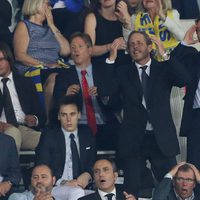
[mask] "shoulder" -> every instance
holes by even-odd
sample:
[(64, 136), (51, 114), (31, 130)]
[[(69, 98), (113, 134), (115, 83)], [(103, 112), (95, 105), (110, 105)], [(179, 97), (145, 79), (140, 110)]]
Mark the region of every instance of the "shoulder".
[(92, 137), (93, 136), (92, 133), (91, 129), (88, 127), (84, 125), (79, 125), (78, 128), (78, 133), (83, 135), (83, 134), (88, 137)]

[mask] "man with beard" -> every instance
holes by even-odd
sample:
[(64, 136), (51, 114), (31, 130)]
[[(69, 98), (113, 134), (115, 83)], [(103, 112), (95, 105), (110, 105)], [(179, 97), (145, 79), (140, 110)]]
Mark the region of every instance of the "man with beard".
[(26, 191), (22, 193), (13, 193), (9, 198), (9, 200), (51, 200), (55, 199), (52, 195), (51, 193), (53, 186), (55, 183), (55, 176), (53, 176), (52, 170), (46, 165), (37, 165), (33, 170), (32, 172), (31, 181), (30, 191)]
[(172, 169), (164, 178), (156, 188), (153, 196), (153, 200), (187, 200), (196, 200), (200, 198), (200, 197), (194, 190), (195, 186), (196, 188), (196, 183), (199, 183), (200, 179), (200, 175), (198, 169), (193, 165), (188, 163), (182, 162), (181, 162)]

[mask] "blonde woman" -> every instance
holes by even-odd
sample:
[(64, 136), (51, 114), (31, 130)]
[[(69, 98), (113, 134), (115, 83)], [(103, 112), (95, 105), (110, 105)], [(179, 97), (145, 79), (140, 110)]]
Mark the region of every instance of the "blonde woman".
[[(179, 15), (178, 11), (172, 8), (171, 0), (142, 0), (142, 6), (143, 10), (136, 13), (131, 16), (127, 14), (126, 9), (127, 11), (127, 7), (122, 0), (118, 3), (117, 8), (119, 12), (119, 19), (124, 19), (120, 21), (122, 21), (124, 28), (124, 37), (127, 38), (129, 34), (132, 30), (144, 31), (151, 36), (155, 36), (160, 39), (166, 51), (170, 51), (176, 47), (178, 43), (178, 41), (182, 40), (184, 36), (184, 32), (181, 26), (179, 19)], [(153, 48), (156, 49), (156, 44)]]
[[(69, 43), (63, 36), (54, 24), (50, 6), (48, 0), (25, 0), (23, 6), (22, 11), (26, 19), (20, 22), (19, 22), (16, 28), (14, 35), (14, 52), (15, 58), (17, 62), (16, 67), (21, 74), (26, 74), (34, 69), (38, 71), (38, 66), (42, 66), (42, 68), (47, 70), (42, 70), (42, 73), (38, 73), (41, 79), (43, 89), (37, 89), (39, 90), (44, 90), (45, 102), (47, 114), (48, 116), (48, 111), (50, 108), (52, 95), (55, 81), (55, 77), (60, 70), (60, 66), (57, 62), (59, 56), (66, 56), (70, 54)], [(43, 22), (47, 21), (47, 25)]]

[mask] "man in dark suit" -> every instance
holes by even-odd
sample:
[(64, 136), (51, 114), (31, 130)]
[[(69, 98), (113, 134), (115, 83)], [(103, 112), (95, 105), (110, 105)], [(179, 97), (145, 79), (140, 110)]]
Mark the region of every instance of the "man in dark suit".
[[(200, 90), (199, 92), (200, 87), (199, 83), (200, 77), (200, 54), (195, 48), (182, 45), (179, 45), (172, 53), (182, 62), (184, 63), (189, 75), (191, 76), (191, 80), (186, 88), (186, 94), (184, 98), (185, 101), (184, 106), (182, 119), (181, 123), (180, 136), (187, 136), (187, 161), (195, 165), (200, 170), (200, 162), (199, 158), (200, 154), (199, 155), (200, 149), (199, 145), (200, 135), (200, 122), (199, 124), (200, 116), (200, 98), (199, 100)], [(188, 45), (194, 44), (199, 42), (200, 38), (200, 19), (198, 19), (195, 26), (194, 24), (187, 32), (184, 39), (184, 43)], [(196, 32), (198, 36), (198, 39), (193, 40), (193, 36)]]
[(197, 168), (193, 165), (188, 163), (182, 162), (177, 165), (167, 174), (165, 176), (155, 189), (153, 196), (153, 200), (172, 200), (189, 199), (196, 200), (200, 199), (200, 197), (198, 193), (194, 191), (196, 184), (199, 184), (200, 178), (200, 174)]
[(4, 43), (0, 43), (0, 131), (9, 135), (13, 137), (15, 140), (18, 152), (20, 148), (27, 149), (35, 149), (38, 143), (40, 135), (40, 132), (33, 129), (41, 127), (44, 121), (43, 113), (39, 103), (38, 97), (34, 86), (30, 79), (18, 75), (16, 71), (13, 67), (14, 60), (11, 52), (8, 46)]
[(19, 162), (16, 146), (13, 138), (2, 133), (0, 133), (0, 179), (0, 198), (1, 200), (5, 198), (6, 199), (11, 192), (15, 191), (16, 186), (18, 186), (20, 181), (21, 176)]
[[(70, 40), (71, 56), (74, 62), (75, 66), (70, 67), (66, 73), (67, 74), (61, 74), (57, 76), (54, 91), (54, 100), (56, 106), (58, 101), (62, 96), (67, 95), (75, 94), (80, 97), (83, 101), (83, 106), (81, 118), (79, 121), (79, 124), (88, 125), (92, 129), (93, 133), (96, 137), (97, 145), (97, 149), (115, 149), (116, 132), (117, 132), (119, 124), (113, 112), (109, 108), (106, 104), (106, 100), (104, 90), (108, 86), (105, 83), (105, 75), (109, 69), (108, 64), (104, 63), (104, 65), (94, 65), (91, 63), (92, 47), (92, 42), (88, 34), (80, 33), (76, 33), (72, 35)], [(85, 82), (87, 82), (87, 87), (85, 90)], [(85, 72), (85, 75), (82, 73)], [(88, 110), (88, 106), (90, 107)], [(90, 116), (93, 115), (93, 117)]]
[(96, 161), (93, 167), (93, 174), (95, 183), (98, 190), (96, 192), (81, 198), (78, 200), (112, 200), (113, 196), (115, 200), (135, 200), (135, 197), (132, 195), (125, 192), (122, 192), (115, 188), (115, 182), (118, 176), (117, 168), (116, 165), (113, 160), (109, 159), (100, 159)]
[[(84, 190), (91, 180), (91, 172), (92, 166), (94, 162), (96, 154), (95, 143), (94, 138), (90, 129), (86, 127), (78, 126), (78, 121), (80, 117), (81, 106), (78, 100), (78, 97), (74, 95), (66, 96), (61, 100), (59, 105), (58, 118), (60, 122), (60, 127), (52, 130), (48, 130), (42, 133), (39, 144), (36, 151), (37, 164), (45, 164), (49, 165), (52, 169), (57, 179), (56, 186), (53, 190), (54, 196), (62, 199), (73, 200), (85, 195), (85, 191)], [(78, 158), (74, 161), (74, 153), (72, 145), (72, 134), (76, 145), (76, 150)]]
[[(150, 57), (150, 53), (152, 50), (152, 42), (148, 35), (142, 32), (133, 31), (130, 35), (128, 41), (128, 50), (131, 56), (134, 61), (133, 65), (122, 66), (118, 69), (113, 78), (115, 81), (110, 89), (115, 101), (115, 94), (119, 94), (122, 98), (123, 111), (123, 120), (120, 131), (118, 146), (118, 157), (121, 158), (121, 162), (123, 165), (125, 189), (133, 194), (138, 195), (138, 191), (142, 184), (142, 174), (146, 167), (146, 162), (148, 159), (151, 163), (151, 168), (155, 177), (159, 182), (162, 178), (176, 163), (175, 157), (179, 152), (179, 147), (175, 127), (172, 119), (169, 100), (172, 86), (176, 86), (180, 87), (184, 86), (188, 78), (187, 74), (182, 65), (172, 58), (171, 58), (164, 62), (158, 62)], [(166, 55), (160, 45), (158, 44), (160, 53), (166, 60)], [(112, 96), (111, 94), (109, 104), (112, 105)], [(110, 60), (114, 60), (113, 56)]]

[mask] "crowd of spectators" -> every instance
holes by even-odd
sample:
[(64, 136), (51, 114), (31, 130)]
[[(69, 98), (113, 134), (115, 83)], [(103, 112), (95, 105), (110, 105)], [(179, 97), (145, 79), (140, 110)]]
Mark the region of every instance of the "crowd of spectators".
[[(0, 199), (5, 200), (11, 195), (9, 199), (44, 200), (56, 199), (65, 200), (89, 199), (116, 200), (126, 199), (134, 200), (140, 197), (152, 197), (156, 200), (198, 199), (200, 175), (199, 145), (200, 88), (199, 68), (200, 62), (199, 52), (190, 46), (200, 42), (200, 23), (198, 1), (191, 1), (190, 5), (194, 8), (191, 13), (187, 1), (155, 0), (30, 0), (16, 1), (0, 0), (0, 153), (0, 173)], [(19, 182), (21, 177), (18, 154), (22, 149), (35, 151), (35, 165), (30, 178), (30, 191), (11, 194), (19, 191)], [(122, 188), (124, 192), (120, 192), (114, 185), (118, 175), (116, 165), (112, 160), (105, 158), (96, 161), (97, 157), (97, 150), (114, 150), (116, 163), (123, 171), (124, 182)], [(180, 135), (187, 138), (187, 163), (183, 162), (177, 164), (176, 157), (180, 152), (177, 134), (180, 128)], [(180, 106), (176, 119), (172, 119), (173, 107), (169, 102), (175, 98), (178, 105), (182, 99), (182, 91), (174, 87), (185, 88), (184, 107)], [(184, 18), (196, 18), (196, 23), (185, 32), (180, 20)], [(181, 121), (179, 128), (175, 127), (176, 121)], [(151, 167), (146, 167), (148, 161)]]

